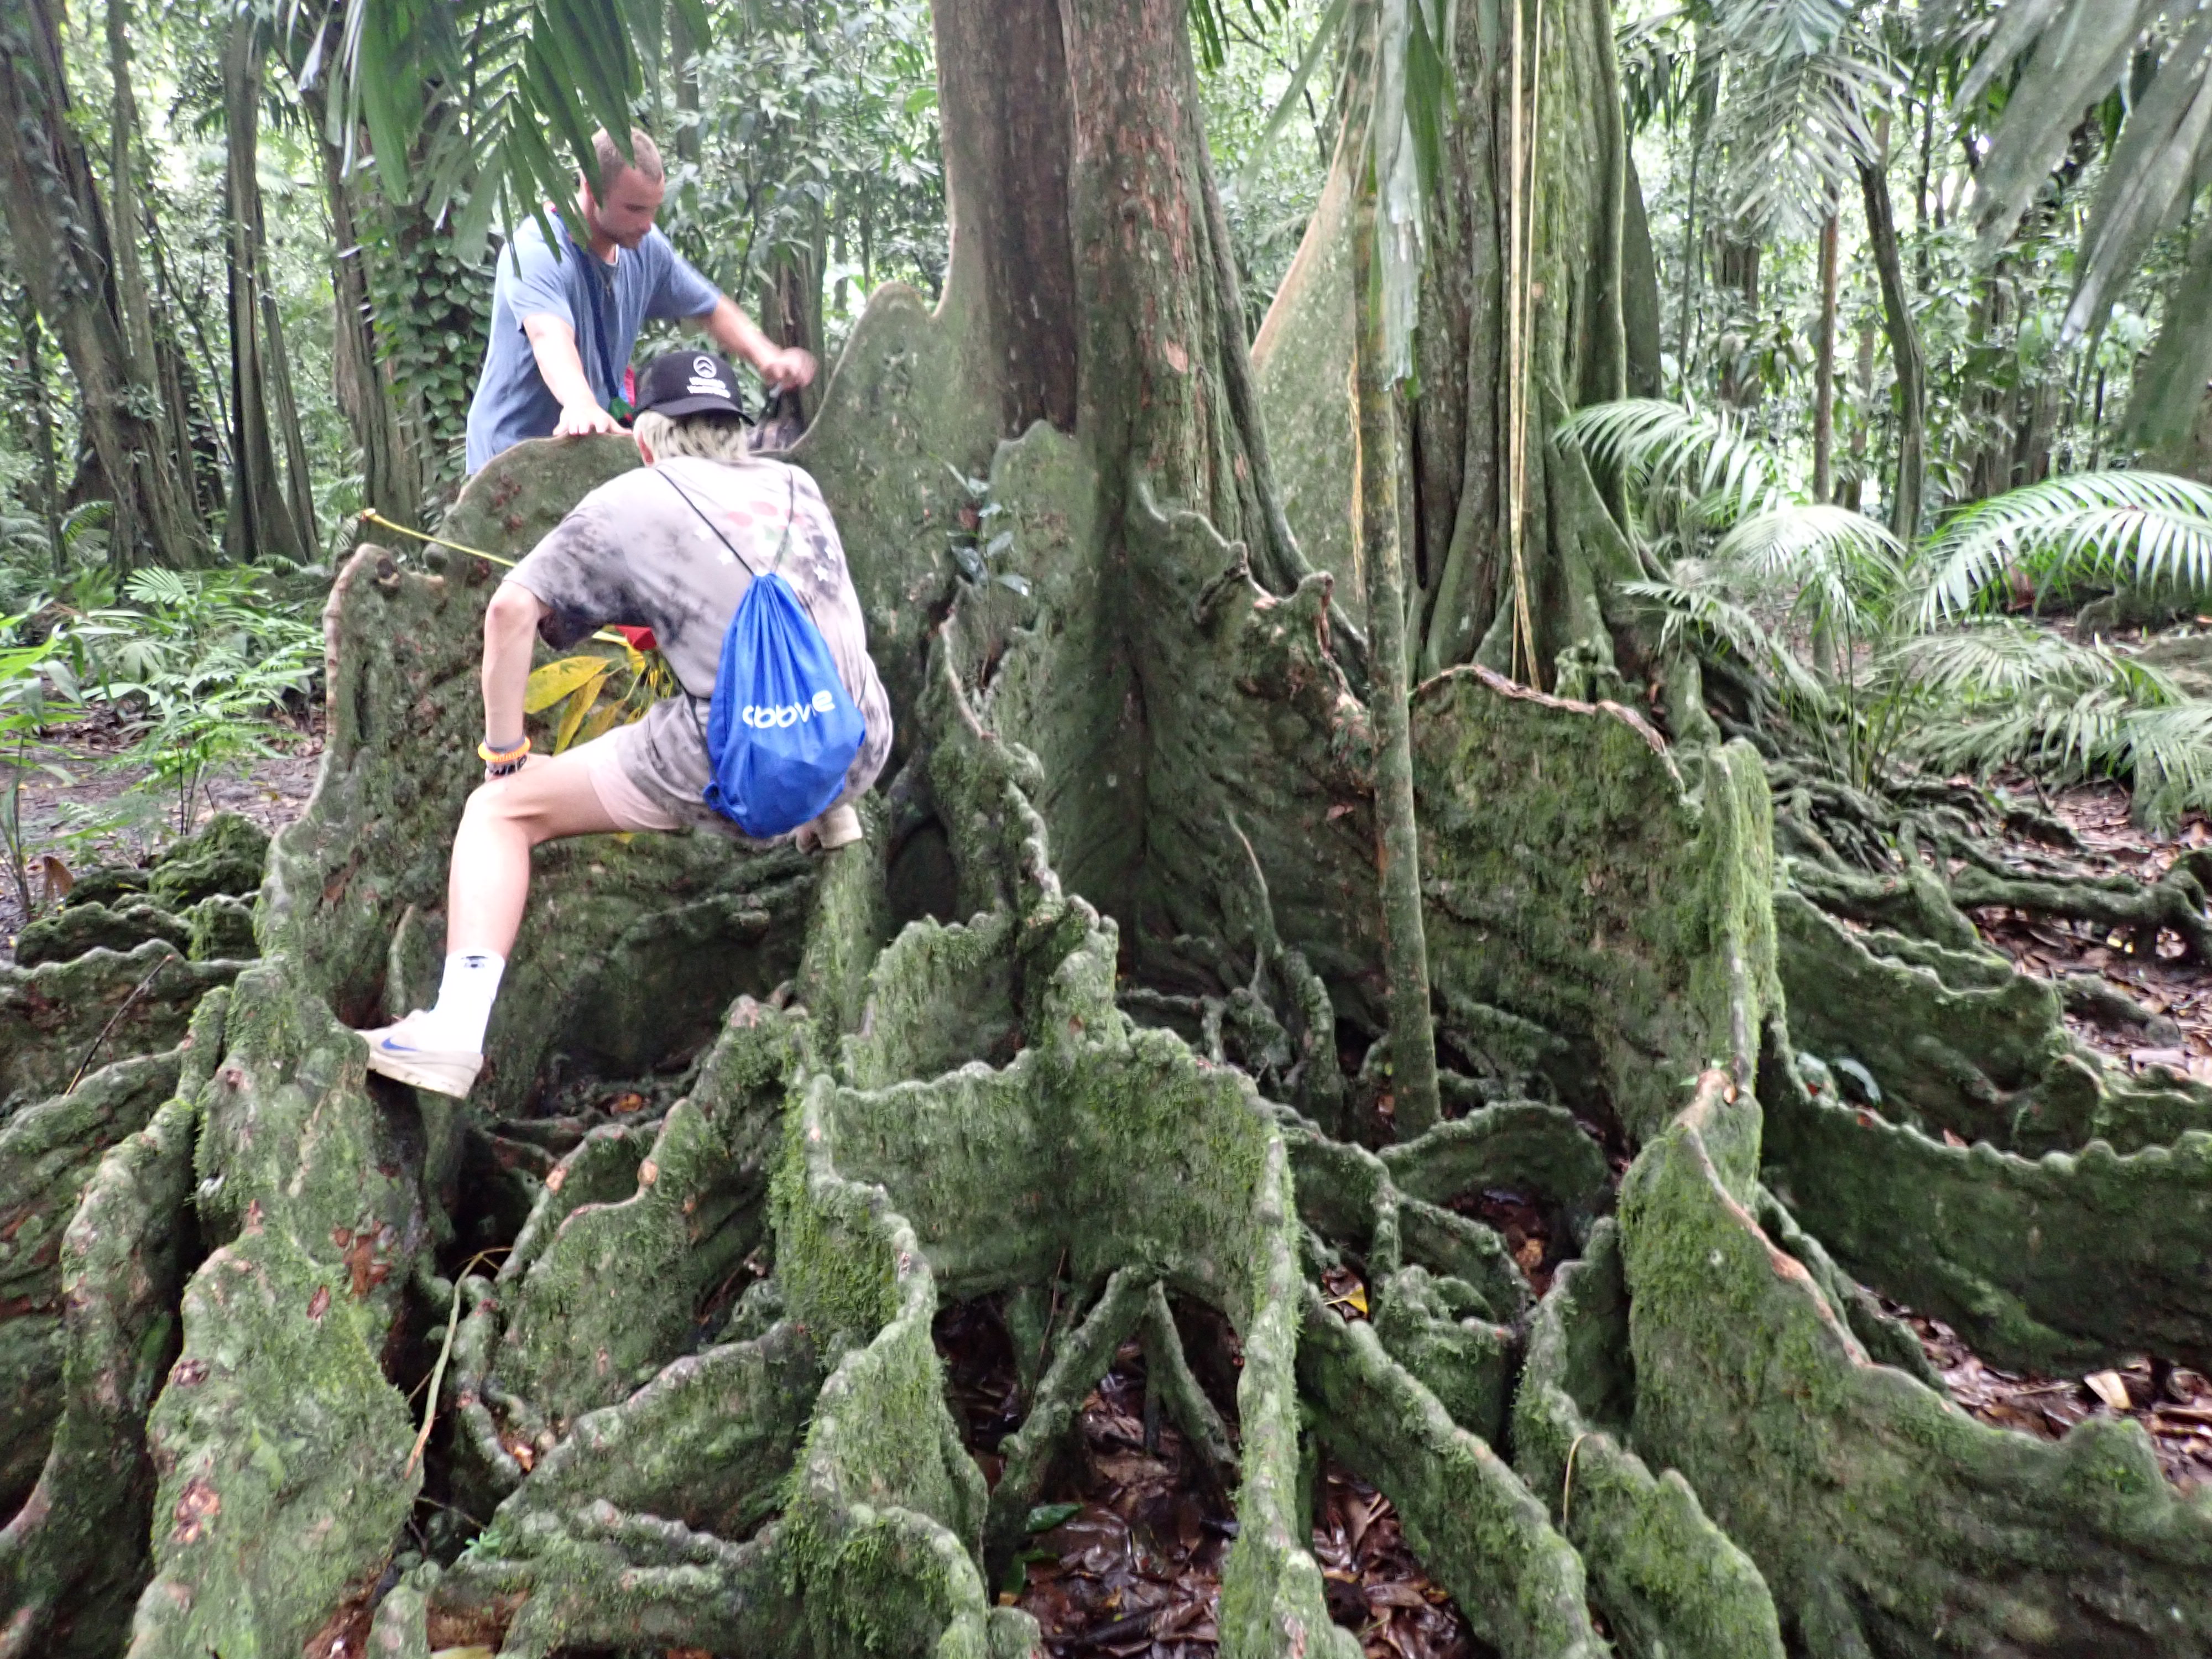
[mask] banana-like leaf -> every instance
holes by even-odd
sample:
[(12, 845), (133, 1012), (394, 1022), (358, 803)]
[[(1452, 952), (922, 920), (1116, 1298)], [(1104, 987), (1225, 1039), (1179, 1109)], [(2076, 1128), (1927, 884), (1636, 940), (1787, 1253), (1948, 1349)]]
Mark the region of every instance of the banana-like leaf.
[(557, 754), (563, 752), (574, 743), (580, 726), (598, 702), (606, 684), (606, 676), (600, 675), (587, 681), (569, 697), (556, 732), (551, 752)]
[(615, 659), (601, 656), (580, 655), (559, 659), (532, 670), (526, 688), (525, 713), (540, 714), (592, 681), (604, 679), (617, 665)]
[(2104, 316), (2114, 290), (2131, 275), (2152, 240), (2193, 194), (2212, 120), (2212, 12), (2200, 12), (2161, 64), (2155, 80), (2129, 114), (2107, 168), (2106, 182), (2097, 192), (2083, 240), (2077, 284), (2063, 326), (2064, 338), (2077, 338)]
[[(2001, 246), (2027, 208), (2087, 108), (2115, 84), (2143, 29), (2166, 11), (2173, 0), (2062, 0), (2055, 5), (2031, 4), (2022, 9), (2038, 13), (2037, 21), (2013, 33), (2003, 23), (1982, 62), (1987, 65), (2002, 52), (2027, 60), (2005, 104), (1988, 159), (1976, 178), (1973, 207), (1988, 251)], [(2004, 64), (1970, 76), (1961, 104), (1978, 97)]]

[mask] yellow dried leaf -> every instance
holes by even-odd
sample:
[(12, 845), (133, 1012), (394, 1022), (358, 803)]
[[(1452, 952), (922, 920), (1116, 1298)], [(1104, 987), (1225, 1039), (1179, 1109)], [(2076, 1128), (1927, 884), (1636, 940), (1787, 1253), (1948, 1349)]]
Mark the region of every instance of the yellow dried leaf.
[(616, 666), (612, 658), (583, 655), (562, 659), (535, 669), (529, 677), (526, 690), (525, 711), (528, 714), (542, 713), (595, 678), (602, 678)]
[(597, 703), (605, 684), (605, 676), (588, 682), (571, 697), (559, 725), (552, 751), (556, 754), (565, 751), (572, 744), (581, 722)]
[(597, 709), (578, 729), (574, 741), (579, 744), (590, 742), (611, 731), (618, 725), (628, 723), (638, 717), (623, 703), (607, 703)]
[(2084, 1379), (2085, 1383), (2106, 1406), (2117, 1412), (2124, 1412), (2131, 1409), (2131, 1401), (2123, 1379), (2117, 1371), (2106, 1370), (2090, 1375)]

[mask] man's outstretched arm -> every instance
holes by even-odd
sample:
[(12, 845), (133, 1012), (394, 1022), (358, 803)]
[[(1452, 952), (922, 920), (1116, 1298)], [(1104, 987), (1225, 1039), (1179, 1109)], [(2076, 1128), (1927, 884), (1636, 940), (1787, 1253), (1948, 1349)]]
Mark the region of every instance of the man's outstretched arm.
[(582, 367), (573, 328), (566, 319), (548, 313), (524, 316), (522, 325), (544, 382), (562, 406), (553, 435), (562, 436), (617, 432), (622, 429), (612, 416), (600, 405)]
[(725, 351), (750, 363), (759, 373), (771, 392), (809, 384), (817, 370), (813, 355), (798, 347), (779, 347), (726, 295), (722, 295), (713, 309), (695, 319)]

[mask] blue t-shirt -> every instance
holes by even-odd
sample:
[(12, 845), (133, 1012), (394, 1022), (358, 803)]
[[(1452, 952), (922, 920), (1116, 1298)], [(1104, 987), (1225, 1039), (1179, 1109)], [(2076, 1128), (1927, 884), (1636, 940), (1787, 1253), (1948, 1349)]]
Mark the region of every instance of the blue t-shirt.
[(488, 351), (467, 422), (466, 467), (472, 473), (520, 441), (552, 434), (561, 406), (542, 378), (521, 322), (532, 314), (551, 314), (570, 325), (586, 378), (603, 408), (621, 393), (623, 379), (644, 318), (696, 318), (714, 309), (720, 293), (679, 255), (659, 230), (651, 230), (635, 250), (619, 248), (612, 267), (593, 257), (587, 245), (572, 240), (561, 220), (549, 210), (561, 248), (558, 259), (535, 218), (524, 220), (497, 258)]

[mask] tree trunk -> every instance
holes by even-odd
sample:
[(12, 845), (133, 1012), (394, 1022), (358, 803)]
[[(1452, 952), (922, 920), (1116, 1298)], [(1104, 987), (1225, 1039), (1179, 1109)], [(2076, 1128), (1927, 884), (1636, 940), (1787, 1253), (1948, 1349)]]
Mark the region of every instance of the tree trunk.
[(672, 4), (669, 9), (669, 45), (678, 118), (676, 151), (679, 161), (696, 167), (702, 156), (702, 137), (699, 128), (700, 95), (697, 55), (708, 42), (692, 40), (684, 7)]
[(1632, 149), (1624, 146), (1624, 221), (1622, 310), (1626, 356), (1626, 391), (1630, 396), (1656, 399), (1665, 395), (1662, 356), (1662, 326), (1656, 252), (1652, 241), (1644, 193), (1633, 164)]
[(43, 324), (27, 286), (10, 289), (17, 335), (23, 349), (27, 398), (26, 415), (33, 458), (36, 466), (36, 504), (47, 542), (54, 575), (58, 581), (66, 574), (67, 561), (61, 526), (60, 489)]
[(142, 210), (137, 183), (138, 118), (131, 70), (129, 0), (106, 0), (106, 30), (112, 93), (109, 168), (111, 240), (116, 252), (115, 287), (134, 365), (149, 372), (155, 391), (153, 421), (167, 469), (178, 479), (191, 479), (194, 468), (185, 404), (171, 398), (162, 374), (153, 309), (138, 247), (142, 228), (150, 236), (151, 215)]
[(1819, 280), (1820, 299), (1813, 429), (1814, 457), (1813, 493), (1815, 501), (1828, 502), (1834, 497), (1833, 460), (1835, 374), (1838, 313), (1839, 216), (1832, 210), (1823, 222), (1819, 240)]
[(317, 130), (325, 203), (331, 219), (334, 245), (331, 266), (333, 300), (332, 388), (362, 453), (365, 503), (382, 516), (409, 528), (419, 527), (423, 486), (418, 459), (403, 422), (389, 367), (379, 347), (368, 270), (369, 252), (354, 188), (345, 175), (343, 152), (327, 137), (325, 102), (319, 91), (310, 90), (302, 98)]
[(82, 432), (115, 511), (110, 527), (111, 558), (120, 568), (148, 558), (181, 566), (198, 562), (204, 544), (192, 512), (189, 474), (180, 476), (163, 439), (155, 404), (154, 365), (137, 360), (118, 293), (107, 218), (82, 142), (75, 130), (63, 58), (58, 9), (47, 0), (27, 0), (0, 15), (0, 123), (15, 140), (0, 150), (0, 202), (16, 264), (41, 314), (53, 325), (77, 388)]
[(1885, 166), (1878, 161), (1861, 163), (1859, 168), (1871, 250), (1874, 254), (1883, 298), (1883, 325), (1889, 341), (1896, 380), (1899, 437), (1890, 518), (1892, 532), (1908, 544), (1917, 538), (1922, 514), (1925, 459), (1925, 392), (1923, 361), (1902, 267)]
[(319, 543), (308, 456), (297, 406), (281, 317), (274, 295), (265, 289), (259, 295), (268, 372), (270, 410), (283, 441), (287, 506), (303, 550), (311, 554)]
[(280, 367), (269, 353), (264, 307), (264, 227), (256, 160), (265, 50), (255, 16), (241, 12), (223, 33), (222, 64), (226, 135), (225, 203), (230, 348), (230, 447), (235, 472), (225, 535), (225, 551), (233, 561), (251, 561), (274, 555), (304, 562), (309, 556), (277, 465), (271, 426), (272, 404), (280, 409), (290, 394), (271, 391)]
[[(1640, 574), (1579, 456), (1555, 447), (1547, 435), (1568, 409), (1626, 394), (1629, 351), (1624, 305), (1627, 179), (1626, 147), (1606, 9), (1595, 0), (1523, 1), (1523, 200), (1531, 203), (1520, 289), (1508, 289), (1513, 255), (1511, 29), (1470, 27), (1456, 32), (1459, 96), (1449, 143), (1447, 197), (1428, 228), (1435, 280), (1425, 288), (1416, 351), (1421, 396), (1413, 411), (1411, 567), (1423, 574), (1414, 601), (1416, 663), (1422, 677), (1471, 659), (1580, 696), (1625, 693), (1602, 597), (1616, 578)], [(1348, 550), (1352, 496), (1350, 264), (1327, 246), (1348, 236), (1341, 149), (1319, 209), (1254, 349), (1284, 477), (1299, 482), (1287, 495), (1300, 544)], [(1516, 402), (1506, 349), (1516, 298), (1527, 321), (1527, 405), (1520, 535), (1533, 637), (1516, 651), (1512, 571)]]
[[(1407, 597), (1401, 567), (1400, 526), (1399, 410), (1387, 362), (1383, 290), (1376, 233), (1377, 199), (1374, 142), (1369, 104), (1357, 96), (1346, 102), (1346, 142), (1358, 144), (1352, 222), (1352, 264), (1356, 322), (1355, 368), (1360, 540), (1368, 580), (1367, 613), (1373, 662), (1369, 702), (1375, 730), (1378, 871), (1388, 993), (1394, 1125), (1407, 1139), (1432, 1128), (1441, 1116), (1420, 884), (1420, 847), (1413, 789), (1407, 701)], [(1402, 26), (1402, 10), (1363, 0), (1347, 24), (1356, 41), (1351, 73), (1355, 85), (1372, 76), (1379, 28)]]

